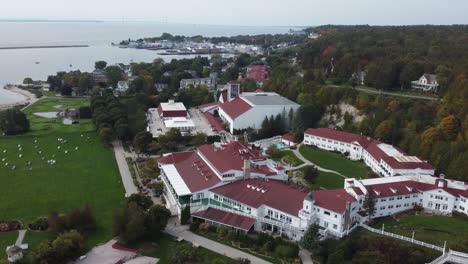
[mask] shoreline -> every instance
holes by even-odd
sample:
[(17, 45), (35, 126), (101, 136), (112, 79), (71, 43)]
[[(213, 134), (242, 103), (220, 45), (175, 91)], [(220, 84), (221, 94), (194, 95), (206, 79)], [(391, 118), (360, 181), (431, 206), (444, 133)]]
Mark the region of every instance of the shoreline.
[(89, 47), (89, 45), (51, 45), (47, 46), (20, 46), (14, 47), (16, 46), (6, 47), (0, 47), (0, 50), (5, 50), (24, 49), (44, 49), (63, 48), (82, 48)]
[(21, 89), (16, 86), (6, 86), (2, 88), (4, 89), (21, 95), (25, 98), (23, 100), (13, 103), (1, 104), (0, 102), (0, 110), (4, 110), (15, 107), (20, 106), (26, 106), (34, 103), (39, 100), (35, 95), (28, 91)]

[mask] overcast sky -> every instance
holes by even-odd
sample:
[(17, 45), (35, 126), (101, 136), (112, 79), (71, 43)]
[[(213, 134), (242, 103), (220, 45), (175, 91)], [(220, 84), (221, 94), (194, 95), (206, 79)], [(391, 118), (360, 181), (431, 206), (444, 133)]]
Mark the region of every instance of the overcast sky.
[(468, 0), (228, 0), (99, 0), (2, 0), (0, 7), (0, 19), (38, 19), (93, 20), (162, 21), (198, 24), (237, 25), (310, 25), (333, 24), (362, 24), (385, 25), (418, 24), (468, 24)]

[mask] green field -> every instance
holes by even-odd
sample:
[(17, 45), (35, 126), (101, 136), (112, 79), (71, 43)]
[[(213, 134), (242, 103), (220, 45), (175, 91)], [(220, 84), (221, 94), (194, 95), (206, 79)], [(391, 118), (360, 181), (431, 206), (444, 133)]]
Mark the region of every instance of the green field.
[[(32, 115), (33, 112), (42, 112), (57, 111), (56, 105), (66, 105), (70, 108), (88, 104), (86, 100), (66, 99), (54, 99), (46, 98), (26, 109), (31, 125), (32, 131), (24, 135), (11, 137), (0, 137), (0, 183), (0, 206), (1, 218), (8, 219), (22, 219), (26, 225), (31, 221), (40, 216), (45, 216), (51, 211), (66, 212), (83, 206), (88, 202), (93, 209), (98, 225), (97, 231), (92, 234), (87, 241), (87, 248), (111, 238), (112, 209), (119, 205), (124, 193), (118, 169), (111, 150), (103, 147), (93, 129), (91, 120), (80, 120), (80, 124), (74, 125), (63, 125), (59, 119), (49, 119)], [(33, 245), (44, 238), (48, 238), (48, 234), (33, 234), (28, 232), (25, 239), (31, 239)], [(11, 234), (0, 234), (0, 241), (11, 240), (6, 237)], [(55, 164), (47, 163), (51, 160), (56, 160)], [(59, 138), (65, 140), (60, 143)]]
[(304, 162), (298, 158), (297, 157), (292, 150), (285, 150), (280, 152), (281, 156), (281, 159), (292, 166), (293, 167), (295, 167), (303, 164)]
[(390, 218), (385, 218), (373, 226), (376, 228), (381, 228), (383, 223), (385, 231), (394, 233), (408, 237), (411, 237), (413, 230), (415, 233), (415, 239), (443, 247), (444, 241), (446, 241), (449, 248), (465, 252), (468, 252), (468, 218), (461, 216), (452, 217), (444, 216), (405, 215), (397, 220)]
[(352, 161), (348, 159), (344, 156), (340, 154), (327, 151), (312, 147), (304, 146), (300, 146), (300, 152), (304, 157), (320, 167), (338, 172), (342, 174), (347, 177), (358, 178), (367, 178), (367, 169), (364, 163), (356, 161)]
[[(172, 259), (178, 252), (178, 244), (174, 237), (166, 234), (162, 234), (160, 239), (156, 241), (148, 241), (141, 243), (135, 247), (131, 248), (137, 248), (141, 251), (143, 255), (153, 257), (160, 259), (158, 263), (163, 264), (168, 264), (173, 263)], [(215, 263), (211, 261), (216, 259), (223, 262), (215, 262), (218, 263), (223, 263), (228, 264), (234, 260), (227, 257), (202, 247), (202, 245), (196, 250), (196, 254), (201, 261), (196, 263)], [(182, 243), (189, 244), (186, 242), (180, 242)]]

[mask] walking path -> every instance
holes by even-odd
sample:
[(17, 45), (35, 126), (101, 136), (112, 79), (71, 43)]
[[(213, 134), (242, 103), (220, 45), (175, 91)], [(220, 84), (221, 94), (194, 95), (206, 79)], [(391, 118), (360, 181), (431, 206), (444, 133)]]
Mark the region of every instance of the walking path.
[(170, 219), (165, 231), (167, 233), (175, 237), (179, 238), (179, 237), (194, 244), (197, 244), (210, 250), (229, 257), (235, 259), (242, 258), (250, 260), (252, 264), (266, 264), (271, 263), (262, 259), (239, 250), (222, 244), (214, 241), (195, 234), (189, 231), (187, 226), (174, 225), (179, 221), (176, 217)]
[(308, 250), (304, 249), (300, 249), (299, 253), (299, 257), (301, 258), (303, 264), (312, 264), (314, 263), (311, 257), (311, 253)]
[(315, 164), (309, 160), (304, 157), (303, 156), (300, 152), (299, 150), (302, 145), (302, 143), (298, 145), (297, 145), (296, 149), (292, 149), (293, 152), (296, 156), (298, 158), (305, 163), (295, 167), (291, 167), (290, 170), (296, 170), (302, 168), (306, 166), (315, 166), (319, 171), (333, 173), (338, 175), (344, 178), (348, 178), (347, 177), (340, 173), (335, 171), (323, 168)]
[(112, 145), (114, 150), (115, 158), (117, 162), (122, 180), (122, 182), (126, 192), (126, 195), (130, 196), (129, 195), (138, 193), (138, 190), (134, 183), (127, 163), (124, 154), (125, 152), (123, 147), (121, 141), (114, 141)]
[(25, 235), (27, 231), (28, 230), (19, 230), (18, 238), (17, 239), (15, 244), (16, 246), (20, 246), (23, 242)]

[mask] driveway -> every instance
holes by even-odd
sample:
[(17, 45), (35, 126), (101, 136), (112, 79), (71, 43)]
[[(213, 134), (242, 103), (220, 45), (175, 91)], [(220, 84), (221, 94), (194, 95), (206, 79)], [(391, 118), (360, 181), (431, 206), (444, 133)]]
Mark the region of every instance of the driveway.
[(129, 195), (138, 193), (138, 190), (134, 183), (127, 163), (124, 154), (125, 152), (123, 147), (121, 141), (114, 141), (113, 143), (113, 147), (116, 161), (117, 161), (118, 166), (122, 180), (123, 185), (125, 189), (126, 195)]

